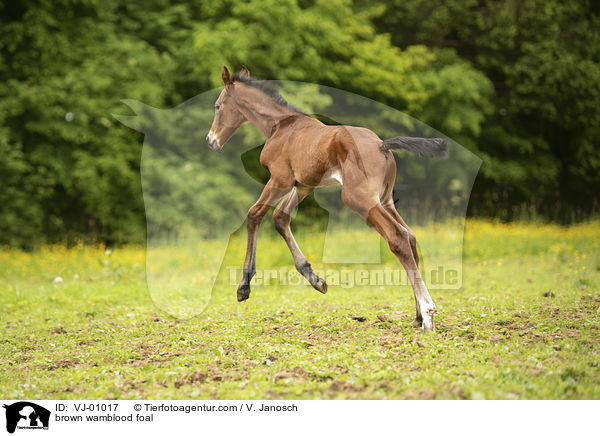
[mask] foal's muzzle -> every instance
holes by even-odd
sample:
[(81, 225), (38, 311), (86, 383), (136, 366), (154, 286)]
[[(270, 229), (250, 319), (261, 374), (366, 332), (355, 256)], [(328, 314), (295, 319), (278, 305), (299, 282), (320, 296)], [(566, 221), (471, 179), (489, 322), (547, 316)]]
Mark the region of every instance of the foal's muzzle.
[(220, 145), (218, 140), (215, 134), (214, 134), (211, 129), (206, 137), (206, 140), (211, 148), (214, 150), (220, 150)]

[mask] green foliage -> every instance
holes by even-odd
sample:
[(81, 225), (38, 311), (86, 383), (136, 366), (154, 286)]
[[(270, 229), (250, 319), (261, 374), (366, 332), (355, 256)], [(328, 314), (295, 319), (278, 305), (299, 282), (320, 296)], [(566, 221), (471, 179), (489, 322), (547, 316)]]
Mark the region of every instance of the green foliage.
[(435, 112), (446, 134), (453, 136), (469, 136), (473, 130), (478, 131), (483, 117), (481, 113), (489, 107), (491, 85), (484, 75), (471, 68), (467, 62), (446, 54), (439, 56), (425, 46), (414, 46), (401, 50), (391, 44), (389, 35), (378, 34), (369, 20), (384, 9), (379, 6), (359, 10), (348, 0), (316, 1), (304, 6), (294, 0), (274, 1), (235, 2), (227, 16), (216, 14), (201, 24), (195, 34), (195, 49), (201, 62), (197, 67), (198, 75), (210, 77), (212, 86), (221, 86), (219, 65), (249, 65), (252, 73), (264, 79), (294, 80), (320, 83), (364, 95), (420, 118), (428, 111)]
[(27, 5), (5, 5), (0, 43), (3, 62), (0, 72), (0, 107), (3, 147), (11, 147), (3, 165), (10, 169), (9, 177), (3, 176), (4, 191), (8, 198), (0, 215), (3, 222), (0, 243), (32, 245), (44, 240), (55, 241), (84, 236), (110, 241), (141, 241), (143, 237), (143, 212), (139, 179), (139, 146), (134, 135), (119, 125), (109, 114), (120, 108), (119, 100), (126, 96), (142, 99), (152, 104), (163, 103), (171, 85), (167, 79), (173, 66), (168, 57), (160, 53), (143, 40), (118, 33), (116, 19), (118, 12), (112, 3), (82, 2), (45, 2)]
[[(484, 160), (481, 177), (475, 189), (471, 211), (478, 213), (493, 213), (506, 218), (516, 218), (523, 212), (520, 203), (549, 218), (570, 221), (597, 212), (600, 188), (600, 149), (598, 145), (600, 118), (600, 35), (600, 12), (594, 2), (584, 1), (571, 2), (532, 0), (523, 1), (461, 0), (397, 0), (385, 3), (385, 12), (375, 19), (377, 29), (390, 32), (395, 45), (405, 47), (418, 43), (455, 52), (485, 74), (494, 84), (493, 110), (480, 123), (482, 130), (481, 135), (473, 134), (469, 142)], [(443, 123), (434, 117), (425, 120), (444, 132)]]
[[(0, 201), (0, 244), (31, 246), (47, 241), (98, 239), (108, 242), (144, 241), (144, 209), (140, 184), (141, 135), (128, 130), (109, 115), (124, 111), (120, 99), (131, 98), (159, 108), (173, 107), (209, 88), (220, 87), (220, 70), (224, 64), (234, 69), (245, 63), (257, 77), (320, 83), (364, 95), (410, 114), (470, 148), (485, 160), (472, 203), (471, 212), (513, 218), (533, 206), (537, 214), (566, 221), (584, 217), (597, 210), (600, 175), (599, 133), (600, 111), (596, 103), (600, 98), (600, 20), (597, 9), (589, 2), (459, 0), (418, 0), (379, 2), (340, 0), (230, 0), (185, 2), (180, 0), (105, 0), (37, 0), (0, 3)], [(210, 180), (223, 170), (222, 164), (206, 163), (197, 168)], [(162, 221), (182, 220), (186, 210), (166, 212)], [(292, 102), (310, 111), (310, 97), (299, 95)], [(246, 132), (246, 144), (258, 145), (256, 131)], [(217, 183), (234, 190), (234, 175)], [(182, 198), (189, 199), (193, 190), (182, 185)], [(223, 215), (224, 211), (211, 210), (211, 216)]]

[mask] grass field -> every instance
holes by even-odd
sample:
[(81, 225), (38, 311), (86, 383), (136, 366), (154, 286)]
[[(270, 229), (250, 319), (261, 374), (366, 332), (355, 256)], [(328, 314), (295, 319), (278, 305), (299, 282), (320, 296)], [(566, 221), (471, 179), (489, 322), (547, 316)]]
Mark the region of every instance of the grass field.
[[(33, 253), (10, 250), (0, 251), (0, 398), (22, 398), (225, 399), (247, 398), (296, 399), (340, 398), (361, 399), (600, 399), (600, 224), (596, 222), (567, 228), (551, 225), (523, 224), (506, 225), (480, 221), (466, 222), (462, 288), (430, 292), (438, 305), (437, 332), (425, 335), (409, 325), (414, 315), (412, 291), (408, 287), (332, 286), (325, 296), (306, 286), (256, 286), (248, 302), (240, 304), (235, 301), (235, 286), (218, 285), (204, 314), (188, 319), (175, 318), (157, 307), (148, 292), (145, 277), (145, 250), (136, 246), (109, 250), (102, 247), (45, 247)], [(258, 267), (292, 265), (283, 241), (267, 233), (260, 233)], [(425, 263), (437, 230), (417, 228)], [(298, 238), (310, 261), (311, 242)], [(396, 267), (394, 258), (384, 255), (383, 263)], [(210, 246), (198, 247), (198, 253), (210, 252)]]

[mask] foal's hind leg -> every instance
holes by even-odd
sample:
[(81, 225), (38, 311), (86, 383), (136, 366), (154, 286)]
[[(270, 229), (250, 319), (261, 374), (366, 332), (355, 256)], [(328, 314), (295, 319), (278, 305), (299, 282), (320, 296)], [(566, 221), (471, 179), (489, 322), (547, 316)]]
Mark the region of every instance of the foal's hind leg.
[(323, 293), (327, 293), (327, 285), (325, 281), (317, 276), (313, 271), (310, 264), (305, 257), (296, 242), (290, 228), (291, 214), (293, 211), (302, 200), (314, 190), (314, 188), (304, 187), (297, 186), (284, 197), (273, 213), (273, 218), (275, 226), (277, 230), (286, 242), (293, 257), (296, 269), (306, 278), (315, 289)]
[(262, 220), (270, 208), (276, 205), (279, 200), (287, 194), (293, 187), (291, 183), (289, 187), (281, 187), (287, 185), (284, 183), (277, 183), (270, 179), (257, 202), (251, 207), (247, 215), (247, 231), (248, 235), (247, 250), (242, 275), (242, 279), (238, 287), (237, 294), (238, 301), (243, 301), (249, 298), (250, 290), (250, 282), (256, 271), (256, 267), (255, 263), (256, 257), (256, 248), (258, 233)]
[(414, 292), (416, 308), (416, 317), (413, 325), (420, 327), (425, 331), (434, 329), (433, 316), (436, 310), (435, 304), (431, 298), (419, 271), (418, 266), (418, 257), (413, 256), (416, 249), (416, 243), (412, 244), (409, 230), (396, 221), (394, 217), (381, 206), (377, 206), (370, 211), (367, 221), (377, 229), (386, 240), (391, 250), (401, 262), (406, 271)]
[(422, 317), (422, 330), (427, 331), (434, 329), (433, 316), (436, 310), (435, 304), (431, 298), (419, 271), (411, 247), (407, 229), (400, 225), (393, 217), (380, 203), (367, 208), (368, 198), (364, 195), (352, 194), (345, 185), (342, 194), (343, 201), (351, 208), (366, 218), (369, 224), (373, 226), (385, 239), (390, 249), (396, 256), (406, 271), (414, 292), (416, 302)]
[(396, 209), (394, 204), (393, 197), (393, 193), (392, 189), (390, 189), (382, 199), (381, 202), (386, 211), (403, 227), (408, 231), (408, 236), (412, 252), (416, 263), (418, 268), (419, 262), (419, 255), (417, 250), (416, 237), (414, 233), (410, 227), (406, 223)]
[[(408, 233), (408, 237), (413, 257), (418, 269), (419, 263), (419, 255), (417, 249), (416, 237), (413, 231), (406, 223), (396, 209), (393, 200), (391, 188), (388, 194), (382, 200), (382, 204), (384, 208), (400, 225), (406, 229)], [(413, 322), (413, 327), (421, 327), (423, 320), (418, 299), (415, 299), (416, 312), (415, 319)]]

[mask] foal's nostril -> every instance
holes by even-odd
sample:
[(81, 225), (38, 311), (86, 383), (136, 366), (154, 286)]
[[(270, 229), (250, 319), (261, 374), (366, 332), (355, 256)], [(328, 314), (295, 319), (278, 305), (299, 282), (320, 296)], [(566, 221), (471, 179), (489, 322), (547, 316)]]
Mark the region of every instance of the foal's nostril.
[(211, 131), (210, 130), (207, 136), (206, 135), (206, 140), (208, 144), (211, 148), (216, 150), (217, 149), (219, 148), (219, 142), (215, 134)]

